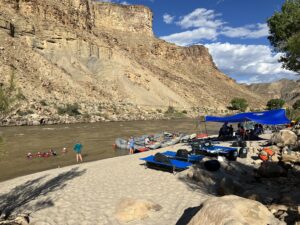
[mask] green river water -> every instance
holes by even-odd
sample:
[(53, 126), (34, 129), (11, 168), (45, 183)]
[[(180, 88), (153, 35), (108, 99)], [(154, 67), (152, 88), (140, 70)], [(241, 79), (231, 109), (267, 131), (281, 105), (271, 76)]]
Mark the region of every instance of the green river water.
[[(23, 175), (45, 170), (71, 165), (76, 163), (75, 156), (72, 149), (75, 142), (80, 141), (83, 145), (83, 157), (85, 162), (120, 156), (128, 154), (126, 150), (118, 150), (113, 148), (113, 143), (117, 137), (127, 138), (131, 136), (140, 136), (144, 134), (149, 134), (158, 133), (164, 131), (172, 132), (197, 133), (201, 133), (205, 131), (204, 124), (200, 125), (195, 119), (180, 119), (176, 120), (137, 121), (125, 122), (114, 122), (71, 124), (52, 125), (46, 126), (8, 127), (0, 127), (0, 134), (4, 140), (0, 144), (0, 181), (2, 181)], [(26, 154), (29, 152), (33, 153), (42, 152), (47, 152), (50, 148), (54, 149), (59, 155), (55, 157), (27, 159)], [(207, 129), (209, 134), (215, 134), (219, 128), (216, 124), (207, 124)], [(61, 154), (62, 147), (67, 147), (68, 151), (67, 154)]]

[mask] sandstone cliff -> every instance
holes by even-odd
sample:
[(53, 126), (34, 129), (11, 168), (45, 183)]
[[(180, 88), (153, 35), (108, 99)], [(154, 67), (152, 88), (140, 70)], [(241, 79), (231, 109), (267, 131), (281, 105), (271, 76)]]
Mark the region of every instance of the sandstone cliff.
[[(0, 0), (0, 81), (3, 86), (7, 86), (13, 73), (16, 88), (23, 97), (14, 103), (14, 109), (7, 118), (6, 123), (19, 120), (18, 124), (27, 124), (26, 120), (37, 121), (42, 118), (58, 122), (74, 122), (80, 120), (95, 121), (104, 120), (157, 118), (161, 117), (168, 106), (172, 106), (180, 110), (186, 110), (190, 116), (199, 112), (223, 111), (233, 97), (244, 97), (249, 101), (251, 106), (257, 108), (264, 104), (262, 99), (223, 74), (216, 67), (207, 49), (203, 46), (180, 47), (156, 38), (153, 34), (152, 27), (152, 11), (144, 6), (129, 6), (83, 0)], [(76, 118), (63, 113), (61, 108), (78, 103), (80, 116)]]
[(285, 100), (290, 106), (299, 99), (300, 99), (300, 80), (296, 80), (281, 79), (281, 80), (271, 83), (266, 83), (256, 84), (246, 85), (247, 88), (254, 92), (264, 96), (268, 99), (280, 98)]

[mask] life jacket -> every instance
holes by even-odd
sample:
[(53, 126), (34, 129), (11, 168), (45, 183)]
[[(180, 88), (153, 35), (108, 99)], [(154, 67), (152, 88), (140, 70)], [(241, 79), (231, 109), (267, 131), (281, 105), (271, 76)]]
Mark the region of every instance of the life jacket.
[(201, 134), (197, 134), (196, 138), (197, 136), (197, 139), (205, 138), (209, 136), (208, 135), (204, 133), (199, 133)]
[(264, 149), (259, 153), (259, 158), (264, 161), (267, 161), (275, 154), (273, 150), (267, 147), (266, 148), (262, 148)]

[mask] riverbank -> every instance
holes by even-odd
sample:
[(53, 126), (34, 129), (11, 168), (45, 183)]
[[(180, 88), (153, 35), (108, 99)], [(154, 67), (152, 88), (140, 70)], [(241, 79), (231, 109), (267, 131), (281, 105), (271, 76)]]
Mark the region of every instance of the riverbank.
[[(31, 212), (31, 224), (39, 225), (46, 224), (50, 225), (59, 224), (123, 224), (116, 218), (116, 212), (120, 204), (125, 199), (147, 200), (159, 205), (159, 211), (149, 213), (149, 218), (145, 218), (141, 223), (140, 219), (129, 224), (156, 224), (175, 224), (183, 213), (186, 208), (197, 206), (208, 197), (191, 189), (183, 182), (178, 179), (181, 175), (181, 173), (174, 175), (167, 172), (163, 172), (145, 168), (139, 158), (167, 150), (165, 149), (103, 160), (94, 162), (80, 164), (41, 172), (2, 182), (0, 186), (0, 200), (2, 208), (5, 205), (12, 208), (16, 208), (15, 212)], [(170, 150), (175, 150), (183, 146), (180, 144), (166, 149)]]
[[(286, 224), (293, 224), (300, 220), (299, 207), (299, 167), (291, 167), (289, 171), (279, 165), (279, 157), (285, 157), (284, 152), (277, 151), (273, 157), (273, 161), (263, 163), (257, 156), (260, 150), (268, 141), (270, 134), (265, 134), (260, 141), (247, 141), (249, 149), (247, 157), (243, 158), (238, 157), (236, 161), (228, 161), (219, 157), (221, 168), (211, 173), (205, 165), (210, 158), (206, 157), (198, 164), (185, 171), (175, 174), (146, 168), (140, 158), (168, 150), (176, 152), (179, 148), (190, 149), (189, 145), (182, 143), (157, 150), (147, 152), (74, 165), (41, 172), (13, 179), (0, 183), (0, 208), (3, 214), (29, 213), (31, 218), (31, 224), (37, 225), (84, 224), (90, 225), (95, 224), (120, 225), (128, 223), (132, 225), (160, 225), (171, 224), (182, 225), (202, 224), (204, 220), (209, 224), (225, 224), (229, 220), (236, 223), (281, 225)], [(231, 142), (219, 142), (223, 146), (231, 146)], [(233, 207), (235, 213), (227, 209)], [(271, 146), (274, 151), (279, 147)], [(287, 162), (282, 160), (281, 164)]]

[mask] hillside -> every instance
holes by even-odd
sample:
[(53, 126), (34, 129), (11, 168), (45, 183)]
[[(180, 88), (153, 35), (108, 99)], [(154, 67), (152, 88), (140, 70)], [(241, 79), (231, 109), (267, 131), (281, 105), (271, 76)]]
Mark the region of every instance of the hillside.
[[(155, 37), (152, 28), (152, 13), (149, 8), (142, 6), (123, 5), (95, 2), (88, 0), (0, 0), (0, 82), (3, 87), (8, 87), (12, 76), (16, 92), (19, 97), (14, 103), (13, 111), (3, 120), (3, 124), (20, 124), (37, 123), (43, 117), (47, 123), (64, 123), (82, 121), (123, 120), (161, 118), (168, 106), (172, 106), (179, 110), (186, 110), (190, 116), (199, 113), (224, 111), (232, 98), (236, 96), (246, 98), (252, 107), (258, 108), (264, 104), (263, 100), (219, 71), (207, 49), (203, 46), (180, 47), (166, 42)], [(73, 107), (77, 104), (75, 114), (81, 114), (75, 117), (64, 112)]]
[(268, 99), (279, 98), (284, 99), (287, 103), (288, 105), (292, 105), (296, 100), (300, 99), (300, 80), (295, 81), (286, 79), (281, 79), (281, 80), (271, 83), (266, 83), (256, 84), (246, 85), (246, 87), (250, 89), (250, 91), (261, 95), (266, 97)]

